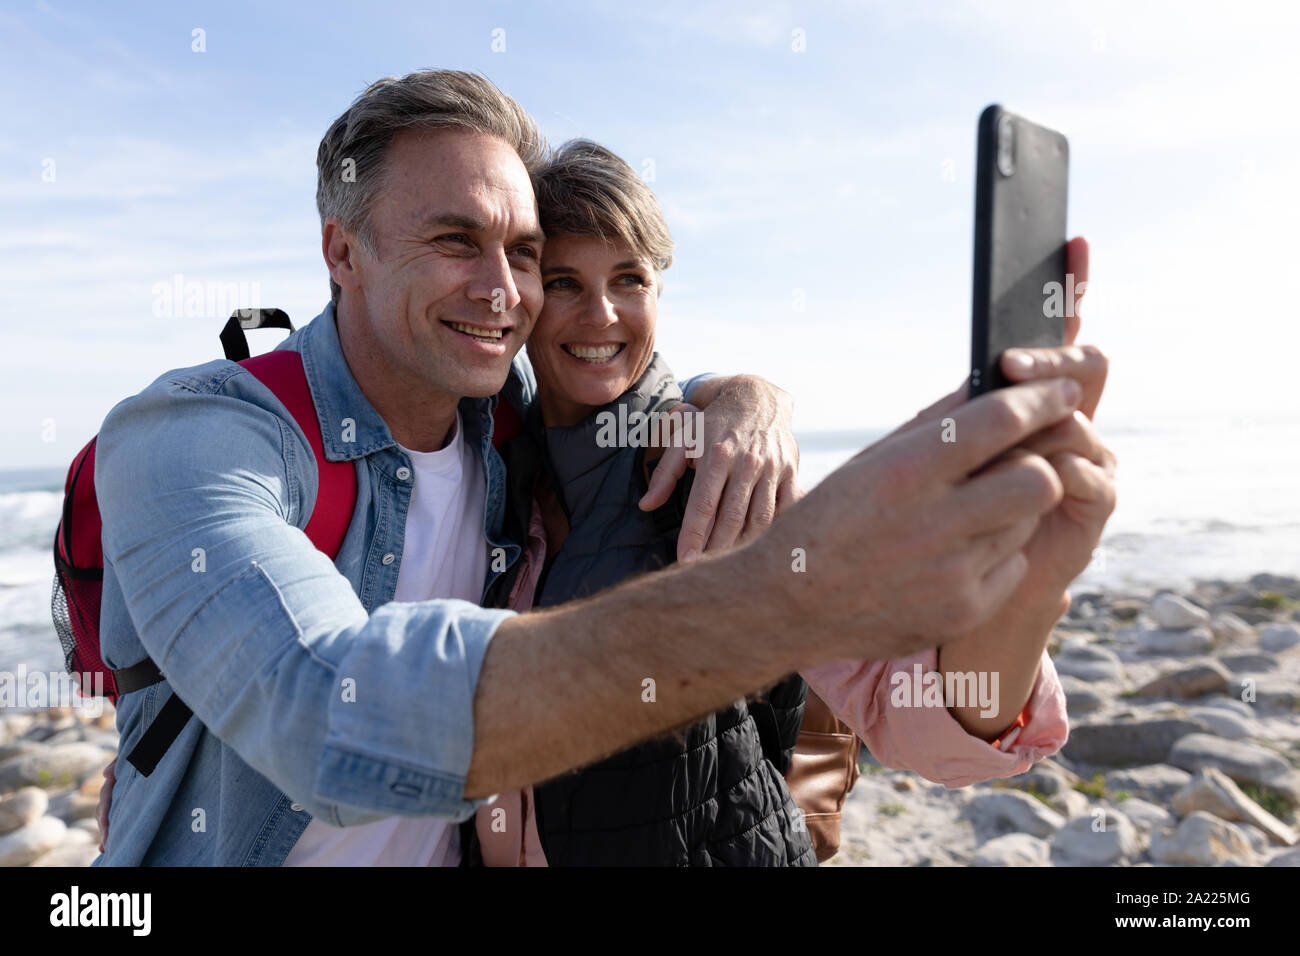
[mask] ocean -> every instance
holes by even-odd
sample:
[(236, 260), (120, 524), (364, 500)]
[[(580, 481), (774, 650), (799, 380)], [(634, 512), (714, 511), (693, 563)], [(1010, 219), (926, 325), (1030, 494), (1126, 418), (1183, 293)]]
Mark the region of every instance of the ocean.
[[(1091, 565), (1075, 583), (1073, 591), (1109, 588), (1185, 588), (1197, 579), (1244, 579), (1260, 571), (1300, 576), (1300, 416), (1226, 416), (1145, 419), (1140, 422), (1099, 423), (1106, 441), (1118, 457), (1118, 504)], [(61, 651), (51, 623), (49, 607), (53, 570), (51, 547), (60, 512), (65, 468), (0, 471), (0, 670), (13, 671), (19, 664), (45, 671), (62, 668)], [(886, 429), (800, 434), (801, 481), (809, 489), (855, 453), (885, 435)]]

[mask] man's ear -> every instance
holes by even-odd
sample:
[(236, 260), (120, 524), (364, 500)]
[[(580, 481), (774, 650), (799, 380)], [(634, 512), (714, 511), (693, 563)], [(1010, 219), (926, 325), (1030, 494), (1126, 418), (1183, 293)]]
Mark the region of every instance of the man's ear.
[(335, 218), (327, 218), (322, 229), (322, 251), (331, 279), (343, 289), (356, 291), (360, 284), (360, 264), (355, 260), (364, 253), (356, 236), (350, 232)]

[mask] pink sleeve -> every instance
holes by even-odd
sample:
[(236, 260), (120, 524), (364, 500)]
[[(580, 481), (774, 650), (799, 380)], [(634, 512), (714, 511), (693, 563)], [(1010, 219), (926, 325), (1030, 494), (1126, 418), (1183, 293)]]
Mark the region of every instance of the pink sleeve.
[(1058, 751), (1069, 736), (1064, 693), (1049, 654), (1043, 652), (1038, 675), (1024, 711), (1027, 721), (1023, 728), (1013, 728), (996, 747), (966, 731), (943, 706), (894, 706), (890, 693), (904, 682), (914, 686), (915, 665), (920, 664), (920, 676), (936, 670), (938, 651), (933, 648), (905, 658), (881, 662), (861, 660), (834, 661), (802, 672), (809, 685), (837, 715), (858, 733), (874, 757), (885, 767), (912, 770), (951, 789), (1024, 772), (1035, 762)]

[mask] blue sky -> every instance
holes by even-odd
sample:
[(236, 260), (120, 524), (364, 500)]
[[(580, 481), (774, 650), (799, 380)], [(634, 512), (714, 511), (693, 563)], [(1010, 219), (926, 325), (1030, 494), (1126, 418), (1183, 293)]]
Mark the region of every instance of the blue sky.
[[(431, 66), (481, 70), (530, 110), (552, 142), (582, 134), (607, 144), (653, 178), (678, 246), (660, 308), (660, 348), (681, 375), (706, 370), (761, 373), (794, 393), (800, 430), (891, 426), (959, 383), (967, 367), (975, 120), (985, 104), (999, 101), (1071, 138), (1070, 231), (1093, 242), (1093, 280), (1081, 340), (1099, 343), (1112, 355), (1112, 377), (1098, 422), (1132, 424), (1154, 415), (1222, 413), (1295, 416), (1300, 327), (1287, 285), (1296, 271), (1297, 175), (1300, 13), (1284, 4), (996, 3), (542, 3), (80, 4), (9, 2), (0, 13), (0, 77), (6, 127), (0, 142), (0, 403), (5, 466), (64, 465), (115, 403), (169, 369), (219, 357), (218, 316), (155, 317), (158, 282), (238, 283), (305, 323), (328, 298), (314, 202), (315, 147), (328, 123), (374, 78)], [(206, 51), (193, 52), (193, 30), (202, 29)]]

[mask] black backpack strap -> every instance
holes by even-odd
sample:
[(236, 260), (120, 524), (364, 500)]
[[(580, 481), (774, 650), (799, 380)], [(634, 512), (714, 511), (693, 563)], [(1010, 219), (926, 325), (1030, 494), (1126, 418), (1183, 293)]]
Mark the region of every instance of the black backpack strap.
[[(166, 751), (179, 735), (193, 712), (173, 693), (127, 757), (128, 761), (144, 776), (150, 776)], [(151, 658), (146, 658), (138, 664), (112, 672), (119, 694), (125, 694), (144, 689), (166, 679)]]
[(166, 751), (179, 735), (192, 715), (192, 711), (173, 693), (161, 709), (131, 752), (127, 759), (141, 774), (147, 777), (152, 773)]
[(250, 352), (244, 330), (264, 328), (281, 328), (293, 333), (294, 327), (286, 312), (277, 308), (267, 309), (239, 309), (234, 311), (219, 336), (227, 359), (238, 362), (250, 357)]

